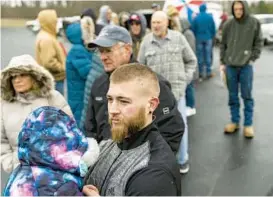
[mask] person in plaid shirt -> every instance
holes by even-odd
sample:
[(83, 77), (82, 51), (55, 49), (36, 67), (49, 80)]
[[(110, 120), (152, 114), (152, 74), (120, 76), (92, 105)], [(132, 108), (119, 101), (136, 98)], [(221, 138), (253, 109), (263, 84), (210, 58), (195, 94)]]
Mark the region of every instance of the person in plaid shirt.
[(168, 29), (168, 18), (165, 12), (161, 11), (158, 11), (153, 14), (151, 24), (151, 28), (152, 32), (145, 36), (141, 44), (140, 49), (138, 56), (138, 61), (143, 64), (148, 66), (157, 73), (159, 73), (167, 79), (171, 84), (173, 93), (178, 102), (178, 108), (184, 120), (185, 124), (185, 131), (180, 144), (180, 148), (178, 154), (178, 162), (181, 166), (180, 167), (180, 173), (187, 173), (189, 169), (188, 158), (188, 131), (186, 121), (186, 113), (185, 94), (186, 86), (192, 81), (193, 75), (196, 69), (197, 65), (197, 59), (194, 53), (186, 39), (180, 32)]

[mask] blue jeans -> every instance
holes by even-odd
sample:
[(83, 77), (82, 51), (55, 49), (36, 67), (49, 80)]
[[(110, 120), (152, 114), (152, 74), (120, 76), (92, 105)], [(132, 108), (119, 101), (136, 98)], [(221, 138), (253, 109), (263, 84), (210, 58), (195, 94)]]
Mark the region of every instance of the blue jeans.
[(228, 103), (230, 108), (231, 114), (231, 122), (239, 124), (240, 120), (240, 103), (238, 93), (239, 95), (239, 87), (240, 85), (241, 96), (243, 100), (244, 104), (244, 126), (251, 126), (253, 122), (253, 116), (254, 100), (252, 97), (253, 72), (253, 67), (250, 65), (246, 65), (242, 67), (239, 67), (227, 66), (226, 71), (227, 78), (227, 82), (229, 94), (229, 101)]
[(186, 92), (186, 106), (191, 108), (195, 108), (195, 90), (193, 82), (191, 82), (191, 83), (187, 85)]
[(177, 156), (178, 163), (182, 165), (186, 163), (187, 162), (189, 158), (188, 151), (188, 127), (187, 123), (186, 108), (186, 101), (185, 97), (181, 97), (179, 101), (178, 102), (178, 109), (181, 114), (184, 121), (185, 127), (184, 133), (181, 141), (180, 144), (179, 150)]
[(64, 81), (56, 81), (56, 87), (55, 87), (58, 92), (60, 92), (63, 96), (64, 94)]
[(209, 75), (211, 74), (212, 56), (212, 40), (208, 40), (204, 41), (197, 40), (196, 43), (197, 55), (199, 70), (199, 76), (203, 76), (203, 72), (204, 72), (203, 68), (205, 65), (206, 69), (206, 74)]

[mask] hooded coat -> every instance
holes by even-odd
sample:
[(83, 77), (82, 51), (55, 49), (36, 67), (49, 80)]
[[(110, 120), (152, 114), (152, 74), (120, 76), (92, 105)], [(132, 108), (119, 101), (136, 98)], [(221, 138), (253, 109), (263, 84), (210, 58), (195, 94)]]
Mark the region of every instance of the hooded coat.
[[(35, 109), (42, 106), (52, 106), (60, 108), (68, 114), (72, 115), (70, 108), (62, 95), (54, 89), (54, 80), (51, 74), (46, 69), (39, 65), (37, 63), (30, 55), (24, 55), (12, 58), (8, 66), (1, 71), (1, 162), (3, 169), (7, 172), (11, 172), (19, 163), (17, 154), (18, 146), (18, 135), (22, 125), (27, 116)], [(16, 94), (11, 82), (12, 77), (15, 73), (28, 74), (40, 85), (35, 91), (35, 95), (32, 91), (24, 94)]]
[(98, 36), (100, 32), (103, 27), (103, 25), (97, 24), (96, 23), (97, 18), (94, 11), (90, 8), (87, 9), (86, 9), (82, 12), (81, 17), (81, 19), (86, 16), (91, 18), (93, 20), (95, 27), (95, 35), (96, 35)]
[(57, 34), (56, 29), (57, 19), (57, 15), (55, 10), (43, 10), (38, 14), (38, 18), (41, 28), (41, 29), (37, 36), (36, 41), (35, 47), (36, 59), (38, 63), (39, 64), (47, 69), (54, 77), (55, 81), (60, 81), (64, 80), (65, 76), (65, 52), (63, 48), (61, 46), (56, 37)]
[(200, 12), (193, 21), (192, 24), (192, 29), (196, 38), (196, 40), (203, 41), (205, 41), (213, 39), (215, 37), (216, 31), (215, 23), (213, 18), (211, 14), (206, 13), (207, 7), (205, 3), (199, 7)]
[(77, 123), (79, 124), (81, 119), (81, 115), (83, 107), (83, 101), (85, 85), (86, 80), (90, 70), (92, 66), (92, 53), (88, 51), (84, 44), (83, 39), (83, 31), (87, 30), (83, 27), (82, 27), (80, 23), (73, 23), (68, 26), (66, 30), (66, 34), (67, 38), (73, 45), (68, 54), (66, 61), (66, 70), (68, 101)]
[[(132, 38), (133, 44), (133, 59), (137, 59), (138, 54), (142, 40), (147, 33), (148, 33), (147, 28), (147, 23), (146, 19), (144, 15), (140, 13), (132, 13), (129, 18), (129, 23), (130, 21), (131, 16), (136, 15), (137, 15), (140, 20), (141, 28), (140, 34), (138, 35), (133, 35), (131, 31), (130, 32)], [(129, 27), (130, 29), (130, 24)]]
[[(87, 166), (84, 166), (83, 158), (90, 148), (87, 139), (78, 128), (74, 119), (69, 116), (61, 110), (54, 107), (47, 106), (36, 109), (28, 116), (23, 125), (19, 137), (19, 148), (18, 153), (20, 164), (13, 172), (10, 177), (4, 192), (4, 196), (82, 196), (81, 192), (83, 184), (82, 178), (87, 172)], [(89, 161), (93, 159), (97, 160), (97, 158), (89, 157)]]
[(111, 24), (109, 23), (111, 22), (107, 20), (107, 13), (110, 8), (108, 5), (103, 5), (100, 9), (99, 18), (98, 16), (97, 24), (104, 26)]
[[(250, 15), (248, 4), (246, 1), (240, 1), (243, 5), (244, 13), (242, 18), (240, 19), (233, 18), (227, 21), (224, 25), (222, 32), (222, 41), (220, 45), (220, 59), (221, 63), (225, 65), (238, 66), (243, 66), (248, 64), (252, 64), (255, 61), (260, 57), (261, 51), (263, 44), (262, 34), (260, 22), (254, 17)], [(232, 5), (232, 13), (234, 17), (233, 6), (234, 8), (234, 2)]]

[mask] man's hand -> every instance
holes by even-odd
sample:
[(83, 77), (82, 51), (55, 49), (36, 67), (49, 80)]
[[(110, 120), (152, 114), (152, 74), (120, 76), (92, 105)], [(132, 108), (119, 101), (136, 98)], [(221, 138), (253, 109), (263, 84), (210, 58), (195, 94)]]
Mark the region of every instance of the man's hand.
[(87, 196), (100, 196), (99, 191), (95, 186), (91, 185), (85, 185), (83, 188), (82, 192)]
[(225, 72), (226, 66), (224, 65), (220, 65), (219, 69), (220, 71), (221, 73), (221, 71), (224, 72)]

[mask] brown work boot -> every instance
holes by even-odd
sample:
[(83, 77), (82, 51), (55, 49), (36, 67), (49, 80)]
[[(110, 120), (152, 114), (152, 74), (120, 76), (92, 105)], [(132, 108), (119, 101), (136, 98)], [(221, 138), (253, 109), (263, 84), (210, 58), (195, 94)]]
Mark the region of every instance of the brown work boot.
[(226, 125), (224, 129), (224, 132), (227, 133), (232, 133), (236, 132), (239, 128), (239, 125), (235, 123), (230, 123)]
[(216, 75), (213, 73), (212, 73), (208, 75), (207, 78), (208, 79), (212, 78)]
[(253, 126), (245, 126), (243, 130), (244, 134), (245, 137), (248, 138), (253, 138), (254, 136), (254, 130)]

